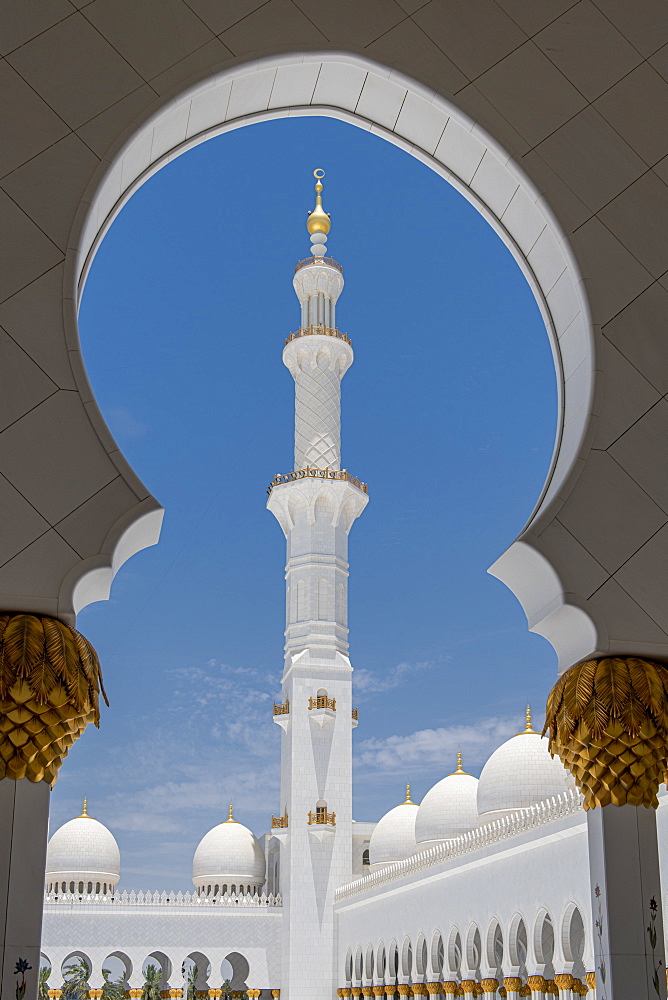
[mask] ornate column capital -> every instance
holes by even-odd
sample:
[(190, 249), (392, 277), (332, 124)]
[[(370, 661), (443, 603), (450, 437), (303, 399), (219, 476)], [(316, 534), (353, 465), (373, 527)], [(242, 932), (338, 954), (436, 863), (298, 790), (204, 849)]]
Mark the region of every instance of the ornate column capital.
[(503, 986), (508, 992), (508, 990), (516, 992), (520, 990), (523, 984), (521, 978), (517, 977), (504, 977), (503, 982)]
[(555, 974), (554, 980), (559, 990), (562, 991), (570, 990), (575, 981), (573, 975), (566, 973), (568, 974)]
[(657, 663), (636, 657), (609, 657), (577, 664), (564, 673), (555, 684), (548, 698), (544, 733), (549, 730), (549, 749), (553, 756), (557, 754), (570, 772), (583, 795), (585, 810), (609, 804), (658, 807), (657, 791), (666, 771), (668, 762), (668, 670)]
[[(596, 973), (592, 971), (593, 972), (585, 972), (585, 981), (588, 986), (591, 990), (595, 990), (596, 986)], [(668, 970), (667, 973), (668, 976)]]
[(97, 655), (91, 644), (75, 629), (54, 618), (24, 613), (0, 613), (0, 778), (43, 780), (54, 786), (63, 759), (90, 721), (99, 726), (99, 692), (106, 699)]
[(376, 997), (383, 997), (385, 994), (386, 988), (384, 984), (377, 984), (373, 986), (373, 995)]
[(260, 997), (261, 991), (260, 989), (247, 989), (246, 992), (250, 1000), (256, 1000)]
[(426, 996), (428, 993), (428, 989), (426, 984), (422, 983), (413, 983), (412, 986), (412, 992), (414, 996)]
[(399, 984), (397, 987), (397, 991), (400, 996), (412, 996), (412, 987), (408, 984)]
[(532, 975), (527, 978), (527, 985), (531, 992), (545, 993), (547, 982), (543, 976), (537, 975)]
[(481, 985), (483, 992), (491, 993), (495, 993), (498, 989), (499, 983), (498, 979), (494, 978), (483, 978), (480, 985)]
[(365, 998), (369, 998), (374, 996), (374, 990), (372, 986), (362, 986), (362, 994)]
[(447, 996), (456, 996), (459, 985), (456, 981), (445, 981), (442, 985), (442, 992)]
[(478, 986), (477, 981), (470, 979), (463, 979), (460, 984), (463, 995), (468, 996), (475, 996), (477, 992)]
[(273, 999), (274, 1000), (279, 1000), (280, 996), (280, 989), (272, 989), (271, 991), (271, 995)]
[(395, 997), (396, 990), (396, 986), (392, 984), (385, 984), (385, 993), (386, 997), (391, 998)]
[(430, 996), (436, 996), (440, 995), (443, 991), (443, 987), (441, 982), (432, 981), (425, 984), (427, 991)]

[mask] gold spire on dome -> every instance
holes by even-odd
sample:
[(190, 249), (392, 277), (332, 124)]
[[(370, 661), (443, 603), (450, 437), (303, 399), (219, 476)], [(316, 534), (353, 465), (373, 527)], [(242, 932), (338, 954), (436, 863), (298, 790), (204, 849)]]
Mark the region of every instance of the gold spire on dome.
[(324, 210), (322, 204), (322, 197), (321, 193), (323, 189), (322, 179), (325, 175), (325, 171), (319, 168), (313, 171), (313, 175), (316, 179), (315, 189), (316, 193), (316, 205), (312, 212), (308, 215), (306, 224), (309, 234), (313, 235), (319, 233), (326, 235), (329, 233), (331, 226), (330, 216)]
[(231, 803), (230, 802), (228, 814), (228, 819), (224, 822), (229, 823), (236, 823), (236, 820), (234, 820), (233, 813), (233, 804)]
[(406, 783), (406, 797), (405, 801), (400, 804), (413, 804), (411, 797), (411, 788), (410, 783)]
[(83, 802), (83, 807), (82, 812), (78, 818), (93, 818), (88, 816), (87, 809), (87, 797), (84, 797)]
[(532, 727), (532, 721), (530, 705), (527, 705), (525, 714), (526, 718), (526, 723), (525, 728), (522, 732), (516, 735), (539, 735)]
[(455, 771), (450, 774), (455, 775), (465, 775), (469, 776), (467, 772), (463, 770), (462, 761), (462, 756), (461, 751), (457, 751), (457, 767)]

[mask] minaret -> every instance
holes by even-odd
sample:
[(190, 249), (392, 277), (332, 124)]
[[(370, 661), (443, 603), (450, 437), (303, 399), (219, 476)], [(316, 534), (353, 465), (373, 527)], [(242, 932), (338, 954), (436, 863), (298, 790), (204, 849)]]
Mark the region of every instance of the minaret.
[(339, 983), (335, 963), (333, 902), (335, 889), (352, 875), (352, 727), (352, 669), (348, 655), (347, 600), (349, 530), (368, 502), (367, 487), (340, 467), (340, 383), (354, 358), (350, 339), (335, 327), (336, 304), (343, 287), (342, 267), (325, 253), (331, 222), (322, 205), (322, 170), (315, 170), (316, 205), (307, 220), (312, 256), (297, 263), (293, 283), (301, 308), (301, 328), (284, 342), (283, 361), (295, 380), (295, 452), (293, 472), (273, 478), (267, 506), (278, 520), (287, 538), (285, 663), (282, 684), (282, 704), (274, 707), (275, 719), (282, 727), (280, 815), (271, 821), (280, 843), (280, 889), (283, 899), (283, 932), (281, 1000), (331, 1000)]

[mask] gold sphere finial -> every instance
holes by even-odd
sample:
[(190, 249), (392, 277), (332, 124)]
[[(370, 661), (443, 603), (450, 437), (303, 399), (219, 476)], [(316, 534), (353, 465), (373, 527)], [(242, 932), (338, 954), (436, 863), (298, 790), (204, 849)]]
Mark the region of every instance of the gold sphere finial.
[(232, 823), (237, 822), (234, 820), (233, 813), (233, 804), (231, 803), (229, 804), (228, 819), (225, 821), (228, 823)]
[(87, 797), (84, 797), (83, 801), (83, 805), (82, 812), (78, 818), (91, 818), (88, 816), (87, 809)]
[(321, 182), (326, 173), (321, 167), (313, 171), (313, 175), (316, 179), (315, 189), (316, 191), (316, 205), (312, 212), (308, 215), (307, 222), (307, 231), (312, 235), (319, 233), (326, 235), (330, 232), (331, 222), (329, 215), (324, 210), (322, 204), (322, 194), (323, 186)]
[(411, 788), (410, 783), (406, 783), (406, 798), (403, 804), (412, 804), (411, 793)]
[(462, 759), (462, 755), (461, 751), (457, 751), (457, 766), (455, 771), (450, 774), (455, 775), (467, 775), (468, 777), (468, 772), (464, 771), (463, 766)]

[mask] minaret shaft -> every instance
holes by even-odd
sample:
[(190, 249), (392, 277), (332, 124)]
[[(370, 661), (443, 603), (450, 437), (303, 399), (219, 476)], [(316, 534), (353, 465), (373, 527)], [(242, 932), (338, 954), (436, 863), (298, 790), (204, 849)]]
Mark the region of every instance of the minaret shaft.
[(285, 661), (281, 700), (290, 710), (274, 717), (282, 727), (280, 825), (274, 832), (281, 843), (280, 888), (283, 899), (283, 963), (280, 1000), (331, 1000), (336, 991), (334, 890), (352, 875), (352, 669), (348, 656), (348, 533), (368, 501), (366, 487), (341, 469), (340, 426), (340, 383), (354, 357), (349, 339), (333, 327), (336, 303), (344, 284), (340, 265), (324, 255), (329, 219), (322, 208), (318, 171), (318, 200), (308, 222), (314, 257), (298, 264), (293, 283), (301, 305), (302, 328), (288, 339), (282, 356), (295, 381), (295, 452), (293, 472), (273, 480), (267, 505), (281, 525), (287, 541)]

